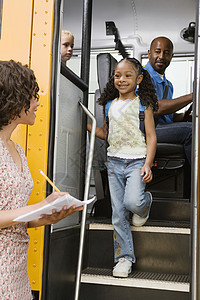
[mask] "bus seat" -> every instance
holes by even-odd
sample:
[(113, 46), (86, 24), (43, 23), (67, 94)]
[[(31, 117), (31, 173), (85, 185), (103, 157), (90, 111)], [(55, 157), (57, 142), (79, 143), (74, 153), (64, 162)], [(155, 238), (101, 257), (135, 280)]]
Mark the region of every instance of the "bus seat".
[[(99, 89), (95, 91), (95, 103), (94, 112), (97, 124), (95, 124), (99, 127), (103, 127), (104, 125), (104, 118), (103, 107), (97, 103), (97, 102), (107, 83), (109, 79), (112, 74), (115, 67), (117, 63), (117, 60), (109, 53), (101, 53), (97, 55), (97, 73)], [(94, 158), (93, 163), (101, 170), (105, 169), (106, 155), (106, 141), (96, 138), (95, 141)]]
[(97, 69), (98, 81), (100, 93), (102, 93), (108, 81), (114, 70), (117, 63), (117, 60), (109, 53), (101, 53), (97, 55)]
[[(117, 60), (109, 53), (102, 53), (97, 55), (97, 74), (99, 87), (100, 88), (95, 91), (95, 103), (94, 112), (97, 124), (95, 125), (99, 127), (104, 127), (104, 118), (103, 107), (97, 103), (97, 102), (107, 83), (117, 63)], [(95, 144), (94, 157), (94, 161), (101, 169), (105, 167), (104, 163), (106, 162), (106, 142), (96, 137)]]
[(151, 192), (154, 198), (175, 199), (189, 199), (190, 195), (190, 167), (185, 156), (184, 149), (183, 145), (178, 144), (158, 143), (153, 167), (152, 168), (153, 176), (153, 180), (147, 184), (146, 189)]
[[(95, 218), (99, 216), (110, 217), (111, 215), (111, 211), (110, 196), (108, 184), (107, 169), (105, 163), (107, 159), (107, 155), (106, 154), (107, 150), (106, 141), (96, 138), (95, 141), (94, 151), (93, 166), (93, 172), (96, 189), (97, 202), (95, 202), (94, 213)], [(101, 53), (97, 55), (97, 73), (99, 89), (95, 90), (95, 102), (94, 113), (98, 127), (104, 127), (104, 118), (103, 107), (98, 104), (97, 102), (107, 83), (115, 68), (117, 61), (110, 53)]]
[(155, 167), (162, 169), (164, 168), (166, 169), (170, 169), (181, 168), (185, 163), (185, 156), (184, 149), (183, 145), (179, 144), (159, 143), (157, 143), (156, 155), (155, 156), (154, 163)]

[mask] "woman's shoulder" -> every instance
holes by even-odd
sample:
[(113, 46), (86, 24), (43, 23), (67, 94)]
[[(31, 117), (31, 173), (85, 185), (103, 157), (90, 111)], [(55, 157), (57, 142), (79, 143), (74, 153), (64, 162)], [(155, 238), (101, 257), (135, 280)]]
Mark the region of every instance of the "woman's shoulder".
[(18, 151), (19, 152), (23, 155), (25, 156), (25, 152), (21, 145), (15, 142), (14, 141), (15, 145), (15, 146)]
[(2, 140), (0, 138), (0, 154), (1, 158), (2, 156), (5, 152), (4, 149), (4, 145)]
[(5, 152), (6, 148), (4, 141), (0, 138), (0, 156), (1, 156), (6, 154), (6, 150)]
[(6, 150), (4, 142), (0, 139), (0, 169), (2, 174), (2, 171), (5, 167), (7, 165), (8, 157), (8, 152)]

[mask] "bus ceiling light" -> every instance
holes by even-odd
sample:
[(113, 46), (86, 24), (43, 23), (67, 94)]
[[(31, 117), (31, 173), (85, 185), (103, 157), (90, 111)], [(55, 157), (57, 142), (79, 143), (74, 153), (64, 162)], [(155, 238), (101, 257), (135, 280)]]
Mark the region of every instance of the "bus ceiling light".
[(185, 28), (181, 30), (180, 34), (181, 38), (185, 40), (186, 41), (193, 43), (195, 42), (195, 27), (196, 23), (194, 22), (190, 22), (188, 27)]

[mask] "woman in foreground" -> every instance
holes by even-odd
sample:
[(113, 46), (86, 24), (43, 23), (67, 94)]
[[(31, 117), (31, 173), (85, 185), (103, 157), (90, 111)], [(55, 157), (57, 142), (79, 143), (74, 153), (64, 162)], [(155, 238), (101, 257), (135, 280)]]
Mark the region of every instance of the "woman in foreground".
[(32, 205), (27, 205), (33, 186), (33, 182), (24, 151), (20, 146), (11, 140), (12, 131), (20, 124), (33, 125), (35, 121), (37, 109), (40, 104), (38, 98), (38, 94), (39, 88), (32, 70), (18, 62), (12, 61), (0, 61), (0, 300), (31, 300), (32, 298), (30, 285), (27, 270), (27, 255), (29, 239), (27, 232), (27, 227), (36, 227), (55, 223), (77, 211), (82, 210), (83, 207), (76, 208), (73, 206), (68, 209), (64, 206), (58, 214), (54, 209), (51, 215), (44, 215), (39, 219), (26, 223), (17, 223), (13, 221), (17, 217), (41, 207), (66, 194), (65, 192), (53, 193), (39, 203)]

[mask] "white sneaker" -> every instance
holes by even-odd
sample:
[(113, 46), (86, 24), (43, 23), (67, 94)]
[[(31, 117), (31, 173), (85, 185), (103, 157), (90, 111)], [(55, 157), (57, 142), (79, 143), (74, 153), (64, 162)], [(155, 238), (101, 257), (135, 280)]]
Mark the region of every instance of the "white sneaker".
[[(151, 193), (147, 191), (146, 194), (147, 192), (150, 196), (150, 202), (149, 206), (146, 207), (149, 211), (147, 216), (145, 218), (143, 217), (138, 216), (140, 215), (134, 214), (133, 215), (132, 220), (132, 224), (137, 227), (142, 226), (145, 224), (149, 217), (149, 214), (152, 202), (152, 197)], [(144, 213), (145, 215), (145, 212)]]
[(132, 262), (127, 259), (122, 257), (122, 258), (119, 259), (118, 263), (114, 266), (113, 271), (113, 276), (116, 277), (129, 277), (127, 276), (131, 273), (132, 269)]

